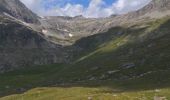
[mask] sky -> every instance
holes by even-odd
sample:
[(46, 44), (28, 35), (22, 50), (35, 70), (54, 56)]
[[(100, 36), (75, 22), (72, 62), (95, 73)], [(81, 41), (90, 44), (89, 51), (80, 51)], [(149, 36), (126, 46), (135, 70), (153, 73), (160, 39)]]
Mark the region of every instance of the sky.
[(19, 0), (22, 2), (30, 9), (34, 12), (38, 14), (40, 16), (70, 16), (72, 17), (82, 15), (85, 17), (90, 18), (108, 17), (108, 16), (116, 14), (123, 14), (128, 12), (137, 10), (141, 8), (150, 2), (152, 0)]

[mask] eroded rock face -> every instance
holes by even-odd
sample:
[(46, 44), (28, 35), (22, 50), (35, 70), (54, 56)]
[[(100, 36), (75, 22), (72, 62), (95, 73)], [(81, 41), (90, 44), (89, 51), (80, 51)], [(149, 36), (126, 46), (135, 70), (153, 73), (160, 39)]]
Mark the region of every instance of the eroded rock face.
[(65, 54), (65, 51), (62, 46), (55, 44), (52, 43), (45, 39), (42, 35), (42, 34), (35, 31), (23, 25), (9, 19), (2, 17), (0, 17), (1, 21), (0, 19), (0, 72), (3, 73), (1, 72), (12, 70), (19, 67), (23, 67), (35, 65), (51, 64), (56, 63), (66, 62), (68, 61), (67, 57), (68, 57), (66, 52)]
[(40, 24), (38, 16), (32, 12), (23, 4), (18, 0), (0, 0), (0, 73), (1, 73), (15, 69), (22, 67), (26, 67), (36, 65), (40, 65), (58, 63), (65, 63), (69, 62), (69, 57), (66, 49), (65, 49), (60, 45), (56, 44), (44, 36), (43, 32), (40, 31), (33, 28)]
[(161, 18), (159, 17), (170, 15), (170, 0), (152, 0), (152, 1), (141, 9), (140, 9), (137, 11), (131, 12), (125, 15), (126, 17), (131, 18), (143, 17), (154, 18)]
[(4, 13), (11, 15), (11, 16), (26, 22), (29, 23), (39, 23), (38, 16), (31, 11), (23, 4), (18, 0), (0, 0), (0, 14), (3, 15), (4, 15)]
[(143, 8), (139, 10), (139, 11), (143, 12), (142, 11), (146, 13), (148, 13), (154, 11), (165, 11), (170, 9), (170, 0), (152, 0), (150, 3)]
[(146, 6), (151, 6), (153, 8), (151, 9), (160, 10), (169, 10), (170, 8), (170, 0), (154, 0), (148, 5)]

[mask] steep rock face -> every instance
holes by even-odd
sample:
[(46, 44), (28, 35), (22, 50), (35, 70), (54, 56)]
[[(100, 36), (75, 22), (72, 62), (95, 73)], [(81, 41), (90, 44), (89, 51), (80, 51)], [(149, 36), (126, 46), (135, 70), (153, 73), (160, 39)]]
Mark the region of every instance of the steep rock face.
[(9, 14), (11, 16), (26, 22), (29, 23), (39, 23), (38, 18), (38, 16), (31, 11), (23, 4), (18, 0), (0, 0), (0, 12), (1, 16), (3, 14)]
[(160, 11), (164, 12), (165, 11), (170, 10), (170, 0), (152, 0), (149, 4), (145, 6), (141, 9), (136, 12), (138, 12), (149, 13), (155, 11)]
[(0, 0), (0, 73), (1, 73), (23, 67), (38, 65), (48, 64), (68, 62), (69, 61), (68, 56), (65, 49), (61, 46), (51, 42), (40, 31), (34, 29), (33, 27), (35, 27), (39, 25), (40, 24), (38, 16), (32, 12), (23, 4), (18, 0)]
[(161, 11), (170, 10), (170, 0), (153, 0), (151, 3), (144, 7), (144, 9), (148, 9), (150, 11), (156, 10)]
[(125, 15), (126, 16), (129, 18), (137, 18), (143, 16), (152, 17), (156, 18), (154, 17), (160, 17), (168, 15), (170, 15), (170, 0), (152, 0), (149, 4), (145, 6), (141, 9), (137, 10), (139, 11), (131, 12)]
[(54, 44), (45, 39), (42, 34), (32, 30), (32, 29), (25, 26), (5, 17), (0, 17), (0, 73), (22, 67), (37, 65), (48, 64), (59, 63), (68, 61), (67, 56), (67, 55), (61, 46), (59, 45)]

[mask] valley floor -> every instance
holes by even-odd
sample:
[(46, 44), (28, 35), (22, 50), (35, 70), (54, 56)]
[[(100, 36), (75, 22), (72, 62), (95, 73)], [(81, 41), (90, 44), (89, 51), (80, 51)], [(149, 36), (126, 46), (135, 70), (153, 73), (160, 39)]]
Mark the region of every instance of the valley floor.
[[(170, 100), (170, 88), (164, 89), (160, 89), (141, 91), (122, 92), (112, 89), (105, 89), (100, 87), (96, 88), (78, 87), (65, 87), (61, 88), (55, 87), (45, 87), (41, 88), (36, 88), (28, 91), (22, 94), (17, 94), (1, 98), (0, 100)], [(163, 99), (160, 98), (165, 98)]]
[[(25, 69), (3, 74), (0, 77), (1, 82), (0, 83), (0, 100), (170, 100), (170, 82), (169, 75), (170, 71), (166, 71), (154, 73), (148, 74), (141, 78), (130, 79), (123, 81), (105, 80), (107, 81), (80, 81), (76, 83), (72, 83), (64, 82), (59, 83), (56, 77), (57, 77), (57, 70), (61, 70), (62, 69), (64, 65), (53, 65), (49, 66), (41, 66), (34, 68)], [(47, 69), (50, 72), (46, 72)], [(155, 76), (159, 74), (161, 76)], [(165, 99), (159, 99), (161, 98), (167, 98)], [(57, 68), (53, 66), (58, 66)], [(162, 77), (162, 82), (161, 80)]]

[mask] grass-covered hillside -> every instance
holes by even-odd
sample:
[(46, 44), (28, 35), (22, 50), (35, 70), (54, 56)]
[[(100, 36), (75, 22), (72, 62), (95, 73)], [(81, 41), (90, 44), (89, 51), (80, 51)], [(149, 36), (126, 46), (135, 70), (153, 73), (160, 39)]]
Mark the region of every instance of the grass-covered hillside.
[(74, 54), (74, 61), (69, 64), (56, 64), (52, 65), (36, 66), (22, 69), (6, 73), (0, 75), (0, 100), (68, 100), (170, 100), (170, 32), (169, 25), (170, 27), (170, 17), (165, 18), (151, 21), (151, 22), (140, 23), (131, 26), (117, 27), (111, 29), (107, 32), (87, 37), (80, 40), (74, 45), (74, 48), (80, 48)]

